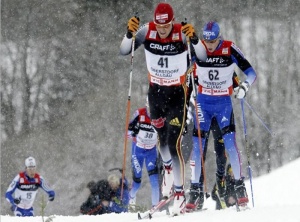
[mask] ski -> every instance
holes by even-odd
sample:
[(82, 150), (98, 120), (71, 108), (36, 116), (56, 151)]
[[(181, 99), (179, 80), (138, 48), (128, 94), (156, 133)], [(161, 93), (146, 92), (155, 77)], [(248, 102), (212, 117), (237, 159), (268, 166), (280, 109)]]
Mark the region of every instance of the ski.
[(185, 207), (185, 212), (180, 213), (179, 215), (177, 214), (173, 215), (169, 215), (169, 217), (174, 217), (181, 216), (185, 215), (185, 213), (189, 214), (193, 213), (197, 213), (202, 212), (208, 210), (208, 208), (205, 208), (192, 210), (188, 212), (187, 213), (186, 209)]
[[(142, 217), (141, 213), (138, 213), (138, 218), (139, 220), (146, 219), (151, 219), (154, 213), (158, 212), (159, 211), (169, 204), (174, 198), (173, 194), (172, 196), (171, 196), (167, 198), (163, 198), (157, 205), (153, 207), (149, 210), (142, 214), (144, 215)], [(168, 209), (167, 207), (167, 211), (168, 213)]]
[(187, 209), (186, 207), (186, 213), (190, 213), (199, 212), (205, 211), (209, 208), (195, 209)]

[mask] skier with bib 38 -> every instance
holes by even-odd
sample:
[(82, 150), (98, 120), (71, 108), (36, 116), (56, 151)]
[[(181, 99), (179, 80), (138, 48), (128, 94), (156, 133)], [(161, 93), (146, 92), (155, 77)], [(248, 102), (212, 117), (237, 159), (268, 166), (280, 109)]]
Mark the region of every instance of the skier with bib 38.
[(152, 191), (151, 193), (152, 201), (152, 207), (159, 203), (159, 170), (157, 164), (158, 157), (157, 152), (156, 146), (157, 142), (157, 132), (151, 124), (151, 120), (149, 116), (148, 106), (148, 98), (147, 98), (145, 107), (140, 108), (135, 111), (132, 119), (128, 127), (129, 135), (132, 139), (132, 145), (131, 162), (133, 182), (130, 192), (130, 199), (129, 203), (131, 209), (135, 209), (136, 201), (136, 195), (141, 185), (142, 179), (142, 172), (144, 161), (146, 166)]

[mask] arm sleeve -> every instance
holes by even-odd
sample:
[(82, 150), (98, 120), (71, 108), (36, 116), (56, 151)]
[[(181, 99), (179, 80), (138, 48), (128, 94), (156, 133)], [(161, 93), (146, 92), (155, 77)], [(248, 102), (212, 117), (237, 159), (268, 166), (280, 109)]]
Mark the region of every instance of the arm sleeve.
[(43, 177), (40, 176), (41, 183), (40, 186), (49, 196), (55, 196), (55, 194), (54, 190), (51, 189), (45, 181)]
[(129, 132), (127, 133), (129, 134), (133, 136), (133, 137), (137, 135), (139, 130), (139, 113), (137, 109), (133, 115), (133, 117), (129, 124), (128, 129)]
[(255, 82), (257, 76), (255, 71), (249, 62), (244, 56), (238, 47), (233, 43), (232, 42), (231, 49), (231, 53), (233, 61), (235, 62), (240, 69), (244, 72), (247, 77), (245, 81), (248, 82), (250, 86)]
[[(196, 57), (200, 60), (202, 61), (206, 61), (207, 55), (205, 47), (201, 41), (199, 40), (198, 40), (197, 44), (191, 44), (191, 51), (195, 51), (192, 53), (195, 53)], [(187, 44), (186, 36), (182, 33), (180, 34), (182, 34), (182, 38), (184, 43)]]
[[(137, 31), (135, 39), (135, 43), (134, 50), (135, 50), (141, 46), (144, 43), (149, 27), (148, 23), (140, 27), (141, 28)], [(120, 55), (127, 55), (131, 53), (132, 43), (132, 38), (128, 38), (125, 34), (121, 43), (120, 50)]]
[(16, 190), (18, 183), (19, 185), (19, 178), (20, 178), (18, 174), (13, 180), (9, 186), (6, 192), (5, 196), (7, 201), (13, 205), (16, 205), (14, 204), (14, 200), (13, 193), (15, 192), (15, 188)]

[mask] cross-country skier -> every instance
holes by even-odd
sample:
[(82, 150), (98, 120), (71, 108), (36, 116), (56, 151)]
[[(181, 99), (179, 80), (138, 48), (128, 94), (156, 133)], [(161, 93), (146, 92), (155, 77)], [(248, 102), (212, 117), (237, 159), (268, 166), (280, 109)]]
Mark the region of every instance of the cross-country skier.
[(48, 195), (48, 200), (53, 201), (55, 197), (55, 193), (46, 183), (43, 177), (36, 173), (36, 160), (32, 157), (28, 157), (25, 161), (25, 171), (19, 173), (13, 180), (9, 186), (7, 190), (5, 195), (7, 200), (11, 205), (11, 209), (14, 213), (15, 216), (19, 216), (23, 217), (28, 216), (34, 216), (33, 204), (35, 200), (37, 192), (38, 192), (38, 188), (42, 188)]
[(133, 118), (130, 123), (128, 128), (129, 134), (132, 138), (132, 147), (131, 160), (132, 174), (133, 180), (132, 187), (130, 191), (130, 207), (135, 208), (136, 200), (136, 195), (141, 185), (142, 177), (142, 170), (145, 161), (151, 187), (152, 206), (158, 205), (159, 199), (159, 171), (157, 162), (158, 158), (156, 146), (157, 142), (157, 132), (151, 124), (151, 120), (148, 112), (148, 98), (147, 98), (145, 107), (140, 108), (134, 112)]
[[(221, 39), (220, 29), (218, 23), (214, 22), (208, 22), (203, 29), (203, 40), (208, 56), (205, 62), (197, 60), (196, 72), (198, 77), (198, 93), (197, 97), (198, 115), (201, 133), (203, 136), (210, 129), (211, 119), (215, 117), (221, 130), (224, 143), (226, 149), (231, 163), (235, 179), (235, 185), (238, 195), (238, 204), (244, 204), (248, 202), (246, 191), (244, 184), (244, 179), (241, 174), (241, 168), (240, 155), (236, 145), (235, 134), (235, 125), (232, 104), (230, 95), (233, 93), (233, 85), (232, 78), (235, 64), (241, 69), (247, 77), (245, 81), (241, 83), (235, 92), (235, 97), (239, 99), (243, 99), (256, 78), (256, 72), (237, 46), (233, 42)], [(197, 137), (193, 137), (193, 142), (194, 146), (191, 159), (195, 162), (195, 174), (191, 182), (191, 188), (196, 188), (200, 186), (199, 181), (201, 173), (201, 153), (199, 147), (199, 141)], [(225, 195), (225, 176), (216, 174), (218, 193), (222, 199)], [(204, 148), (206, 142), (206, 138), (202, 136), (202, 148)], [(194, 196), (190, 196), (189, 203), (193, 204), (195, 199)], [(194, 125), (198, 130), (199, 123)]]
[[(208, 140), (211, 132), (212, 132), (214, 144), (214, 150), (216, 157), (216, 175), (225, 175), (225, 170), (227, 161), (227, 157), (225, 152), (225, 148), (221, 130), (215, 116), (211, 120), (211, 124), (210, 129), (204, 136), (206, 140), (205, 142), (203, 154), (204, 156), (204, 161), (205, 163), (208, 144)], [(203, 209), (204, 199), (204, 182), (203, 167), (202, 165), (201, 174), (200, 178), (199, 185), (197, 183), (196, 187), (191, 186), (190, 191), (190, 200), (186, 207), (188, 212), (191, 208), (191, 210), (195, 210), (195, 208), (199, 209)], [(233, 88), (239, 87), (239, 78), (234, 71), (232, 79), (233, 83)], [(198, 137), (198, 131), (194, 126), (193, 133), (193, 137)], [(195, 166), (193, 160), (190, 165), (191, 165), (192, 171)], [(198, 83), (198, 78), (195, 78), (195, 82)]]
[(131, 53), (132, 43), (132, 37), (135, 37), (134, 51), (143, 44), (145, 51), (146, 61), (148, 72), (149, 86), (148, 95), (152, 124), (155, 128), (158, 134), (160, 145), (159, 149), (163, 162), (165, 171), (162, 189), (162, 194), (167, 197), (172, 195), (171, 191), (174, 181), (174, 198), (173, 215), (178, 215), (185, 209), (185, 197), (183, 188), (185, 176), (185, 165), (181, 147), (182, 134), (185, 128), (187, 96), (186, 72), (188, 67), (187, 50), (187, 37), (190, 39), (198, 59), (204, 61), (206, 58), (206, 52), (202, 43), (198, 38), (192, 25), (188, 24), (182, 25), (174, 22), (174, 15), (173, 10), (170, 4), (163, 2), (157, 5), (155, 9), (153, 21), (145, 24), (139, 29), (139, 20), (136, 16), (129, 19), (127, 29), (127, 33), (124, 37), (120, 47), (120, 54), (127, 55)]

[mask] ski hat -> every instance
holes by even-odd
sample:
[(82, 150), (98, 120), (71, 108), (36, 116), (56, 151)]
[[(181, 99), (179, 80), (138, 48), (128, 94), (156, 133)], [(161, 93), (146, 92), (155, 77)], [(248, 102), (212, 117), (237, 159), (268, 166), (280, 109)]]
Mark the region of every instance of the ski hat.
[(25, 166), (28, 167), (35, 167), (36, 166), (36, 162), (34, 158), (32, 157), (28, 157), (25, 161)]
[(220, 35), (220, 28), (217, 22), (211, 21), (207, 23), (203, 28), (203, 36), (204, 40), (208, 40), (211, 41), (217, 39)]
[(110, 176), (109, 174), (107, 181), (108, 179), (109, 184), (115, 187), (119, 187), (120, 185), (120, 179), (117, 175), (113, 174), (111, 174)]
[(159, 3), (156, 8), (154, 14), (154, 19), (153, 19), (155, 24), (167, 24), (174, 20), (174, 15), (173, 10), (170, 4), (162, 2), (163, 3)]

